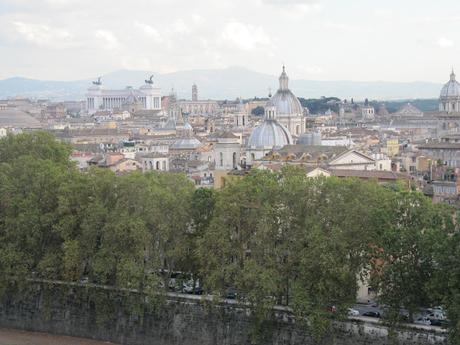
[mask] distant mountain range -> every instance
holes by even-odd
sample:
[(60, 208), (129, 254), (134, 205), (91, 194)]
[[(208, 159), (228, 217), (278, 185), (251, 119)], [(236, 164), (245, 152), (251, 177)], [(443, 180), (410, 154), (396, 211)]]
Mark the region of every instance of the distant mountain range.
[[(255, 97), (267, 97), (269, 87), (275, 92), (278, 87), (277, 76), (259, 73), (240, 67), (231, 67), (225, 69), (193, 70), (162, 74), (145, 71), (122, 70), (110, 73), (102, 76), (103, 87), (110, 88), (124, 88), (128, 86), (138, 87), (152, 74), (154, 74), (154, 84), (162, 88), (163, 95), (168, 95), (173, 87), (179, 98), (191, 99), (191, 87), (193, 83), (198, 85), (200, 99), (234, 99), (238, 97), (248, 98)], [(308, 98), (318, 98), (322, 96), (335, 96), (341, 98), (353, 98), (360, 101), (365, 98), (381, 100), (437, 98), (442, 85), (437, 83), (427, 82), (384, 82), (380, 81), (370, 82), (348, 81), (317, 81), (296, 79), (291, 75), (290, 89), (299, 97)], [(46, 98), (54, 100), (70, 100), (83, 99), (87, 88), (91, 86), (91, 80), (63, 81), (44, 81), (18, 77), (0, 80), (0, 98), (23, 96), (34, 98)]]

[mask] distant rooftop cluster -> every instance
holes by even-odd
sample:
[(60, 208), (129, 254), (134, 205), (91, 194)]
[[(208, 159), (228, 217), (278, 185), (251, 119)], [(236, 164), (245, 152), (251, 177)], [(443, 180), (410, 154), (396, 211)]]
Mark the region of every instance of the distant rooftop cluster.
[(122, 174), (137, 170), (185, 173), (198, 188), (221, 188), (232, 178), (244, 176), (253, 169), (277, 171), (287, 165), (303, 168), (308, 177), (325, 177), (374, 179), (382, 183), (402, 182), (424, 191), (436, 201), (454, 203), (457, 199), (457, 171), (460, 167), (460, 85), (453, 70), (449, 79), (439, 92), (437, 110), (421, 110), (417, 105), (422, 101), (386, 102), (367, 99), (363, 101), (333, 97), (314, 99), (308, 97), (298, 98), (291, 89), (287, 68), (283, 65), (278, 80), (278, 89), (262, 98), (226, 100), (201, 99), (199, 83), (190, 84), (190, 98), (179, 98), (174, 88), (166, 92), (156, 85), (154, 76), (148, 75), (139, 82), (140, 86), (112, 89), (105, 87), (103, 77), (89, 84), (85, 101), (65, 101), (33, 100), (17, 97), (0, 101), (0, 136), (40, 129), (52, 132), (60, 139), (71, 144), (75, 150), (71, 157), (83, 171), (95, 166)]

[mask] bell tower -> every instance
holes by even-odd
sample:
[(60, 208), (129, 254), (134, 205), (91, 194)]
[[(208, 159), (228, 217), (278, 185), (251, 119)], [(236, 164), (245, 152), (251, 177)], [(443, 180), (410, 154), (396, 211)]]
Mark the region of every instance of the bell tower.
[(192, 101), (196, 102), (197, 100), (198, 102), (198, 89), (196, 84), (193, 84), (192, 87)]

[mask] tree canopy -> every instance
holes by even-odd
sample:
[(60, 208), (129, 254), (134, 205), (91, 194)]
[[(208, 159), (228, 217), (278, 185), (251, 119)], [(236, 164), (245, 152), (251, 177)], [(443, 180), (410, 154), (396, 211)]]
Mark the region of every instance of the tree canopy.
[[(331, 319), (345, 316), (347, 309), (355, 302), (359, 281), (369, 278), (381, 302), (389, 306), (389, 314), (396, 322), (401, 306), (415, 313), (419, 307), (443, 305), (451, 321), (452, 339), (458, 339), (460, 332), (460, 239), (454, 210), (446, 206), (434, 204), (420, 193), (353, 179), (323, 178), (307, 178), (302, 168), (286, 167), (279, 172), (253, 171), (243, 179), (235, 179), (220, 190), (197, 189), (183, 174), (137, 172), (120, 176), (98, 167), (81, 174), (69, 160), (70, 148), (47, 134), (36, 132), (0, 139), (0, 292), (20, 291), (29, 277), (110, 285), (114, 287), (136, 289), (152, 297), (168, 290), (170, 278), (174, 272), (180, 272), (203, 284), (206, 293), (224, 297), (232, 293), (249, 305), (258, 324), (268, 320), (274, 305), (289, 306), (300, 319), (309, 319), (310, 325), (319, 335), (329, 328)], [(333, 305), (337, 313), (329, 312)]]

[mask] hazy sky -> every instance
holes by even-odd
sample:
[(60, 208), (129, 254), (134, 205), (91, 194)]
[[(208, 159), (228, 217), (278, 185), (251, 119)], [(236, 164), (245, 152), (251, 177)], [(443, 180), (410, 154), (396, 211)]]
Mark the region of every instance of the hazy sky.
[(272, 74), (279, 74), (281, 63), (288, 65), (290, 78), (299, 79), (330, 80), (448, 81), (451, 66), (457, 67), (460, 75), (460, 0), (128, 0), (0, 0), (0, 79), (13, 76), (25, 76), (34, 78), (60, 80), (82, 79), (121, 69), (150, 70), (156, 72), (235, 66), (243, 66), (256, 71)]

